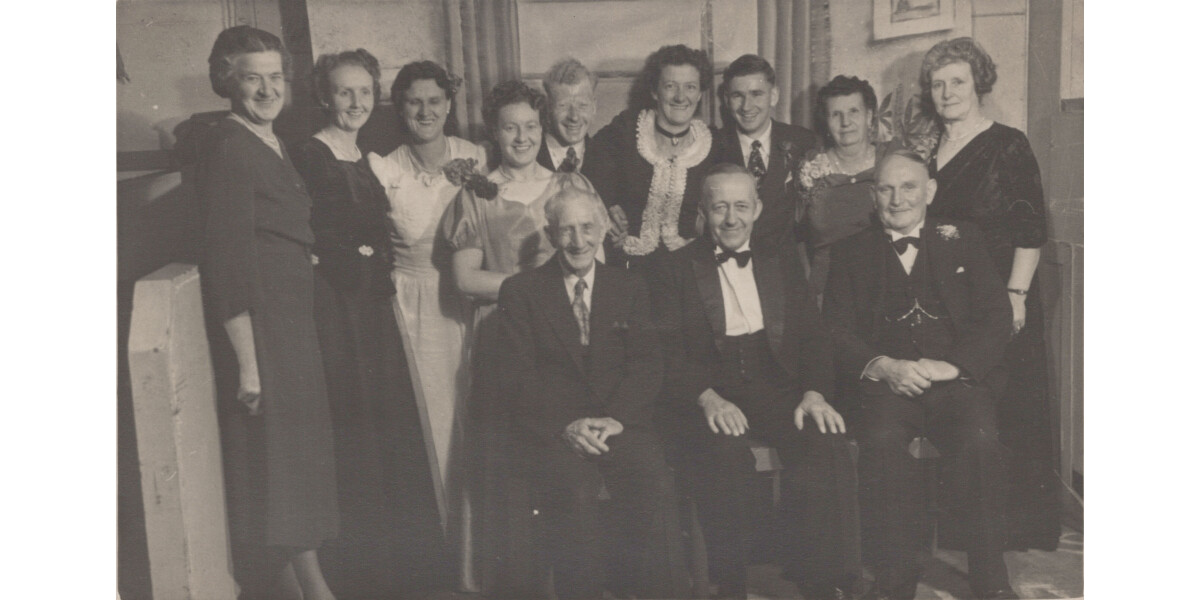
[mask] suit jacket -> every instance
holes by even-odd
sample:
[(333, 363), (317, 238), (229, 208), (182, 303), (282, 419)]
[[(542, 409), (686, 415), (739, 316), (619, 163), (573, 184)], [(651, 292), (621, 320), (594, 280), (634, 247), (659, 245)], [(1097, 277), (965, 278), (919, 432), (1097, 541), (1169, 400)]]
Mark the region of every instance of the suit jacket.
[(569, 423), (583, 417), (612, 417), (626, 427), (651, 427), (662, 374), (662, 359), (658, 337), (651, 324), (648, 292), (641, 278), (626, 271), (597, 263), (591, 298), (589, 347), (586, 356), (557, 254), (540, 267), (511, 276), (502, 283), (499, 299), (501, 338), (503, 383), (506, 399), (512, 402), (517, 425), (542, 442), (555, 443)]
[[(697, 399), (708, 387), (718, 390), (726, 328), (723, 295), (711, 236), (703, 235), (684, 247), (666, 256), (664, 269), (652, 282), (656, 319), (662, 335), (666, 359), (663, 394), (667, 403), (677, 409), (695, 408)], [(769, 246), (760, 249), (752, 244), (754, 277), (761, 304), (764, 326), (773, 356), (790, 379), (802, 390), (820, 392), (832, 403), (834, 379), (827, 334), (813, 296), (809, 291), (795, 253)]]
[[(927, 260), (933, 287), (949, 314), (955, 330), (955, 341), (945, 360), (958, 366), (964, 375), (984, 383), (1002, 361), (1010, 335), (1012, 312), (1005, 286), (991, 262), (980, 230), (970, 223), (927, 218), (917, 260)], [(832, 337), (837, 368), (841, 375), (857, 380), (870, 360), (882, 354), (875, 346), (885, 324), (883, 309), (884, 284), (890, 248), (890, 239), (876, 219), (871, 227), (834, 244), (831, 251), (831, 263), (823, 307)]]
[[(796, 197), (787, 192), (785, 183), (793, 162), (801, 160), (810, 149), (819, 148), (821, 144), (819, 136), (807, 128), (772, 120), (771, 149), (767, 172), (760, 183), (760, 195), (763, 205), (762, 213), (755, 223), (751, 244), (756, 247), (766, 244), (796, 244)], [(736, 123), (730, 121), (719, 131), (715, 145), (715, 162), (727, 162), (747, 167), (748, 156), (744, 156), (737, 134)]]
[[(537, 155), (536, 159), (539, 164), (552, 171), (556, 170), (551, 159), (545, 137), (552, 135), (548, 128), (544, 134), (543, 142)], [(580, 168), (579, 172), (587, 177), (587, 172), (583, 170), (590, 166), (588, 160), (588, 144), (591, 140), (591, 136), (587, 134), (583, 143), (585, 148), (584, 157), (584, 165)]]

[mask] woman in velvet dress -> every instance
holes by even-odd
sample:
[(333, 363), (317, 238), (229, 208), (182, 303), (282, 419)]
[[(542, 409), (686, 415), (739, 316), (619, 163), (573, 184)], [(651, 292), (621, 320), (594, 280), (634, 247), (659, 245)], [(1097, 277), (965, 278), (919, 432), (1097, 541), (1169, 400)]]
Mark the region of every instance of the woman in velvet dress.
[(995, 65), (984, 49), (974, 39), (965, 37), (938, 43), (925, 55), (920, 74), (922, 102), (937, 113), (942, 133), (929, 166), (939, 185), (928, 212), (932, 216), (973, 221), (983, 230), (994, 265), (1007, 285), (1014, 316), (1011, 341), (1006, 351), (1007, 388), (996, 393), (1001, 440), (1010, 452), (1008, 463), (1010, 488), (1007, 514), (1010, 549), (1055, 549), (1060, 535), (1059, 510), (1060, 483), (1055, 474), (1055, 409), (1050, 405), (1043, 311), (1036, 274), (1041, 248), (1047, 240), (1047, 221), (1039, 168), (1026, 136), (1018, 130), (989, 120), (981, 114), (982, 97), (991, 91), (997, 77)]
[(484, 119), (501, 158), (501, 165), (486, 176), (464, 171), (459, 181), (464, 185), (443, 220), (442, 234), (453, 249), (453, 271), (456, 287), (474, 302), (472, 352), (471, 433), (480, 453), (483, 517), (480, 529), (481, 583), (485, 594), (516, 597), (540, 597), (542, 587), (528, 549), (533, 547), (531, 509), (528, 487), (511, 446), (508, 428), (512, 416), (499, 400), (502, 374), (491, 359), (505, 350), (496, 346), (498, 321), (493, 314), (501, 285), (508, 276), (540, 266), (555, 253), (546, 232), (545, 202), (569, 185), (590, 191), (594, 190), (586, 178), (578, 173), (552, 172), (536, 162), (543, 135), (541, 115), (546, 101), (542, 93), (517, 80), (496, 85), (485, 100)]
[[(311, 203), (304, 184), (271, 127), (284, 102), (289, 57), (280, 40), (269, 33), (242, 25), (221, 32), (208, 59), (213, 90), (231, 101), (231, 114), (212, 125), (197, 171), (198, 191), (206, 212), (205, 249), (202, 275), (206, 294), (206, 315), (225, 333), (235, 359), (231, 361), (216, 347), (226, 485), (235, 574), (245, 598), (282, 597), (328, 600), (333, 598), (317, 560), (317, 548), (338, 534), (339, 522), (330, 413), (313, 310)], [(209, 336), (225, 345), (219, 334)]]
[(680, 248), (697, 235), (698, 208), (702, 181), (711, 165), (712, 132), (704, 122), (696, 117), (702, 96), (712, 82), (712, 66), (704, 52), (681, 45), (664, 46), (649, 56), (631, 91), (629, 107), (598, 132), (589, 148), (591, 180), (610, 211), (616, 236), (612, 254), (614, 264), (627, 264), (636, 268), (652, 268), (660, 254)]
[(392, 587), (393, 562), (397, 549), (402, 495), (398, 468), (402, 451), (401, 408), (411, 406), (413, 394), (398, 331), (394, 324), (386, 221), (387, 199), (357, 145), (359, 131), (368, 120), (379, 96), (379, 62), (368, 51), (361, 49), (319, 56), (313, 72), (317, 99), (329, 123), (297, 147), (296, 164), (312, 199), (313, 254), (316, 265), (315, 314), (329, 392), (334, 430), (342, 535), (321, 551), (333, 582), (344, 592), (378, 593)]

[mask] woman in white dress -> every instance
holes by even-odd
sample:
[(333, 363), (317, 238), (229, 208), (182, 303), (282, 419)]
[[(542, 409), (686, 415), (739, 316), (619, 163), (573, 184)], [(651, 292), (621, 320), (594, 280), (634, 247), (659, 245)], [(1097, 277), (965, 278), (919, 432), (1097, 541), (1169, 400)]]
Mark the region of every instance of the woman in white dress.
[(486, 170), (486, 153), (482, 147), (446, 133), (447, 116), (451, 114), (458, 80), (432, 61), (419, 61), (403, 66), (390, 91), (401, 120), (405, 142), (384, 158), (372, 153), (368, 158), (372, 170), (383, 186), (389, 200), (390, 233), (393, 264), (392, 278), (396, 289), (394, 308), (414, 386), (427, 448), (442, 525), (459, 556), (458, 586), (466, 591), (476, 589), (470, 558), (470, 508), (462, 475), (464, 400), (467, 390), (466, 338), (470, 316), (469, 307), (455, 289), (449, 275), (450, 251), (438, 240), (439, 222), (460, 189), (460, 170)]

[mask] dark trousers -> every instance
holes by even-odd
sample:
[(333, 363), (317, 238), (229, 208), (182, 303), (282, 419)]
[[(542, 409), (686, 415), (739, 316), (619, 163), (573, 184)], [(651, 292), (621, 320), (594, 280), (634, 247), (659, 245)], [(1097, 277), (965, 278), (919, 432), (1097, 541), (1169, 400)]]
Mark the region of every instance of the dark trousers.
[(720, 586), (722, 597), (745, 597), (749, 539), (753, 501), (749, 485), (755, 474), (755, 461), (749, 445), (751, 437), (776, 448), (782, 463), (780, 519), (784, 546), (780, 562), (789, 576), (796, 578), (804, 589), (819, 590), (856, 583), (861, 574), (860, 535), (856, 474), (848, 440), (844, 434), (821, 433), (810, 419), (802, 430), (797, 430), (792, 415), (803, 394), (773, 367), (764, 335), (726, 344), (727, 361), (718, 394), (737, 405), (748, 419), (748, 434), (736, 437), (712, 432), (699, 407), (663, 420), (664, 431), (669, 433), (683, 473), (688, 479), (705, 537), (710, 579)]
[(939, 383), (915, 399), (893, 394), (884, 382), (862, 382), (863, 408), (854, 432), (861, 446), (860, 469), (860, 491), (863, 508), (864, 551), (878, 563), (877, 587), (897, 598), (914, 598), (919, 574), (917, 556), (931, 528), (926, 508), (922, 467), (908, 450), (913, 438), (924, 436), (940, 451), (942, 464), (941, 478), (946, 500), (940, 504), (950, 518), (959, 521), (971, 534), (971, 544), (967, 549), (971, 586), (977, 591), (992, 590), (1009, 582), (1002, 553), (1004, 540), (1003, 507), (1004, 468), (996, 421), (996, 408), (990, 389), (957, 382)]
[[(559, 598), (600, 598), (605, 582), (605, 546), (610, 541), (615, 543), (609, 586), (611, 591), (643, 598), (680, 598), (686, 591), (687, 579), (679, 536), (680, 528), (672, 473), (666, 463), (658, 437), (651, 431), (627, 427), (623, 432), (606, 440), (610, 451), (600, 456), (579, 456), (564, 443), (539, 447), (530, 456), (538, 497), (546, 518), (548, 538), (547, 548), (554, 568), (555, 591)], [(602, 486), (610, 495), (612, 521), (608, 523), (614, 535), (610, 540), (602, 528), (599, 496)]]

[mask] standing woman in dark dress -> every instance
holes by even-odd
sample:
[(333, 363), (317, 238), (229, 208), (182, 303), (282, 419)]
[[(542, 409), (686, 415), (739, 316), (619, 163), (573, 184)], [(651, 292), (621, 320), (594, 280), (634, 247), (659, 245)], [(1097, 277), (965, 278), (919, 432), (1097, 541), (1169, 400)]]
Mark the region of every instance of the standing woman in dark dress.
[(231, 100), (231, 114), (212, 125), (197, 173), (198, 191), (206, 213), (205, 250), (202, 274), (206, 295), (206, 314), (224, 329), (236, 360), (231, 364), (218, 359), (222, 434), (234, 569), (245, 599), (278, 594), (277, 586), (284, 586), (286, 596), (315, 600), (333, 600), (317, 559), (317, 548), (338, 534), (339, 522), (330, 413), (313, 311), (312, 231), (309, 225), (311, 202), (303, 183), (271, 126), (284, 105), (289, 55), (276, 35), (242, 25), (221, 32), (209, 56), (210, 78), (215, 93)]
[(1007, 385), (997, 399), (1001, 440), (1010, 452), (1008, 509), (1009, 549), (1055, 549), (1059, 536), (1059, 482), (1055, 474), (1054, 419), (1048, 391), (1048, 368), (1043, 313), (1036, 273), (1042, 247), (1047, 239), (1047, 220), (1038, 163), (1023, 132), (985, 118), (980, 109), (982, 97), (991, 91), (998, 75), (992, 59), (974, 39), (965, 37), (938, 43), (925, 55), (919, 76), (923, 103), (937, 114), (942, 133), (930, 165), (939, 186), (929, 209), (930, 216), (974, 221), (983, 230), (994, 265), (1006, 281), (1013, 312), (1013, 337), (1006, 351)]
[(395, 570), (390, 563), (398, 545), (399, 497), (400, 409), (414, 401), (398, 329), (392, 318), (393, 287), (389, 278), (391, 266), (386, 225), (387, 199), (357, 144), (358, 133), (370, 117), (380, 93), (380, 68), (377, 59), (364, 49), (319, 56), (314, 69), (314, 85), (318, 102), (328, 119), (327, 125), (296, 148), (296, 166), (312, 199), (313, 252), (316, 272), (314, 309), (329, 392), (337, 462), (338, 500), (342, 515), (342, 535), (321, 552), (333, 581), (375, 592), (388, 588)]

